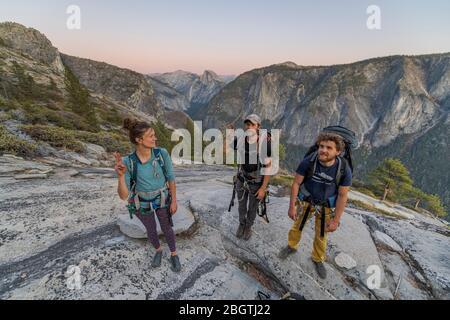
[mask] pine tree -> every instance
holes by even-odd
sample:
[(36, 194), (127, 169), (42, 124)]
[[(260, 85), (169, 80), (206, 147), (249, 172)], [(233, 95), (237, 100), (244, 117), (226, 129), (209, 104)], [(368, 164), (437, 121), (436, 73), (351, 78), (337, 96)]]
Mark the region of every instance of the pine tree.
[(427, 209), (433, 213), (438, 217), (445, 217), (447, 214), (447, 212), (441, 201), (440, 197), (437, 195), (427, 195), (426, 199)]
[(427, 194), (418, 188), (412, 185), (408, 185), (404, 188), (404, 192), (401, 197), (406, 199), (409, 202), (413, 201), (414, 203), (414, 208), (415, 210), (419, 209), (420, 205), (426, 201), (428, 196), (428, 194)]
[(388, 197), (392, 200), (398, 199), (406, 190), (412, 186), (413, 181), (406, 167), (402, 164), (400, 160), (391, 158), (387, 158), (376, 168), (369, 175), (369, 179), (373, 187), (378, 193), (383, 194), (382, 199), (384, 202)]

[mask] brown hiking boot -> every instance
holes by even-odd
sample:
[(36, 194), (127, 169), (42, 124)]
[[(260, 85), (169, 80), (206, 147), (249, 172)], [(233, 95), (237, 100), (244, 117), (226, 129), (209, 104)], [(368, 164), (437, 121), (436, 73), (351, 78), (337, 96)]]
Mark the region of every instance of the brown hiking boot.
[(245, 225), (241, 224), (240, 224), (238, 228), (236, 233), (236, 237), (240, 239), (241, 238), (243, 237), (244, 233)]
[(244, 240), (248, 241), (251, 238), (252, 234), (251, 226), (247, 226), (244, 228), (244, 232), (243, 236)]

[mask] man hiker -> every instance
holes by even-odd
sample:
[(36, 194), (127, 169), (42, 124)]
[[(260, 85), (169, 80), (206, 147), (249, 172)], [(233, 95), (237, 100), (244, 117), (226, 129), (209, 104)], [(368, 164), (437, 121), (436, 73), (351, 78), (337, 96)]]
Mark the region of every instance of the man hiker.
[(312, 253), (312, 259), (319, 277), (326, 279), (326, 270), (324, 264), (326, 259), (327, 233), (336, 231), (339, 226), (347, 202), (348, 194), (352, 179), (351, 158), (347, 161), (342, 155), (347, 150), (349, 155), (350, 151), (346, 146), (344, 139), (341, 135), (324, 131), (317, 137), (315, 151), (305, 157), (298, 167), (291, 190), (290, 205), (288, 215), (294, 222), (288, 234), (288, 245), (280, 251), (279, 258), (284, 259), (296, 252), (302, 235), (303, 228), (308, 219), (315, 213), (315, 234)]
[(238, 173), (235, 179), (235, 186), (238, 198), (239, 226), (236, 233), (236, 237), (246, 240), (250, 240), (252, 233), (252, 227), (256, 218), (259, 201), (265, 201), (268, 185), (270, 177), (269, 172), (271, 164), (271, 150), (270, 135), (261, 133), (261, 120), (258, 115), (252, 114), (245, 118), (244, 123), (245, 135), (239, 139), (236, 137), (234, 141), (234, 149), (237, 150), (238, 160)]

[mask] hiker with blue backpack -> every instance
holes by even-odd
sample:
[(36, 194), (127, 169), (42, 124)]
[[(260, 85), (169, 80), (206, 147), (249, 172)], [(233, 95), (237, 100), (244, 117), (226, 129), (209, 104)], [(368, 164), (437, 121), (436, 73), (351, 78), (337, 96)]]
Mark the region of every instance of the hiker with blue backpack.
[(338, 228), (347, 203), (349, 189), (351, 185), (353, 168), (351, 157), (351, 149), (356, 143), (355, 134), (348, 129), (338, 126), (326, 127), (318, 137), (315, 145), (310, 148), (298, 167), (291, 189), (290, 205), (288, 215), (294, 222), (288, 234), (288, 245), (280, 251), (279, 258), (284, 259), (297, 251), (304, 226), (310, 217), (315, 213), (315, 234), (311, 258), (318, 274), (321, 278), (326, 279), (326, 270), (324, 264), (326, 259), (327, 239), (327, 234), (336, 231)]
[(182, 268), (176, 250), (176, 243), (173, 228), (172, 216), (177, 212), (176, 187), (171, 158), (166, 149), (156, 147), (157, 136), (151, 126), (145, 122), (125, 118), (124, 129), (128, 130), (130, 140), (135, 146), (135, 152), (123, 158), (117, 152), (115, 169), (118, 175), (118, 194), (122, 200), (128, 200), (128, 210), (132, 219), (134, 215), (142, 222), (146, 229), (148, 238), (156, 251), (151, 265), (154, 269), (161, 265), (163, 251), (159, 241), (156, 222), (157, 217), (171, 252), (170, 261), (172, 270), (178, 273)]

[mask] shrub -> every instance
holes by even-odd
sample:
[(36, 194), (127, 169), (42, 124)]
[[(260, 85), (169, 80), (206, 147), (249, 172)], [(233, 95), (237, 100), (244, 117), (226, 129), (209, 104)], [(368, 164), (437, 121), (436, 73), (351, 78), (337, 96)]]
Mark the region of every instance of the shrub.
[(356, 188), (355, 190), (369, 196), (373, 198), (377, 198), (377, 196), (372, 190), (365, 188)]
[(15, 89), (15, 96), (21, 100), (39, 98), (40, 96), (39, 87), (31, 76), (26, 74), (24, 68), (15, 61), (13, 61), (13, 68), (15, 76), (17, 77), (18, 83), (17, 85), (12, 87)]
[(8, 153), (24, 157), (31, 157), (35, 155), (36, 151), (36, 146), (26, 141), (22, 140), (11, 134), (2, 126), (0, 124), (0, 153)]
[[(171, 139), (172, 131), (165, 127), (165, 126), (162, 122), (158, 120), (156, 123), (153, 123), (152, 127), (155, 131), (156, 136), (158, 140), (157, 141), (157, 145), (160, 147), (166, 148), (168, 150), (169, 154), (171, 153), (174, 146), (175, 146), (175, 142), (172, 142)], [(194, 137), (192, 133), (191, 133), (192, 138)]]
[(71, 130), (59, 127), (40, 125), (25, 125), (20, 128), (35, 140), (44, 141), (57, 148), (63, 148), (77, 152), (83, 152), (84, 148), (82, 142), (96, 144), (105, 148), (107, 152), (112, 152), (117, 151), (123, 154), (129, 153), (131, 150), (131, 145), (126, 136), (110, 132), (103, 132), (95, 133), (84, 131)]
[(97, 119), (95, 111), (95, 107), (89, 100), (90, 96), (88, 91), (79, 81), (70, 69), (66, 65), (65, 72), (65, 82), (67, 90), (69, 94), (69, 105), (72, 111), (77, 114), (83, 117), (90, 126), (91, 126), (90, 131), (97, 132), (99, 128)]
[[(17, 106), (9, 101), (0, 96), (0, 110), (7, 111), (14, 109), (16, 109)], [(1, 86), (0, 85), (0, 90), (1, 90)], [(0, 92), (1, 95), (1, 91)]]
[(100, 116), (102, 119), (104, 124), (110, 125), (114, 125), (118, 126), (122, 125), (123, 122), (123, 118), (116, 108), (114, 108), (108, 109), (99, 107), (96, 111)]
[(40, 125), (24, 125), (20, 127), (22, 130), (34, 139), (40, 141), (44, 141), (48, 143), (52, 146), (58, 148), (62, 148), (73, 151), (77, 152), (81, 152), (84, 150), (83, 146), (76, 138), (74, 131), (68, 130), (60, 127), (56, 127)]
[(117, 151), (123, 154), (129, 153), (131, 150), (131, 144), (126, 136), (115, 133), (105, 132), (94, 133), (88, 132), (75, 132), (75, 136), (80, 140), (87, 143), (91, 143), (99, 145), (105, 148), (107, 152), (113, 152)]

